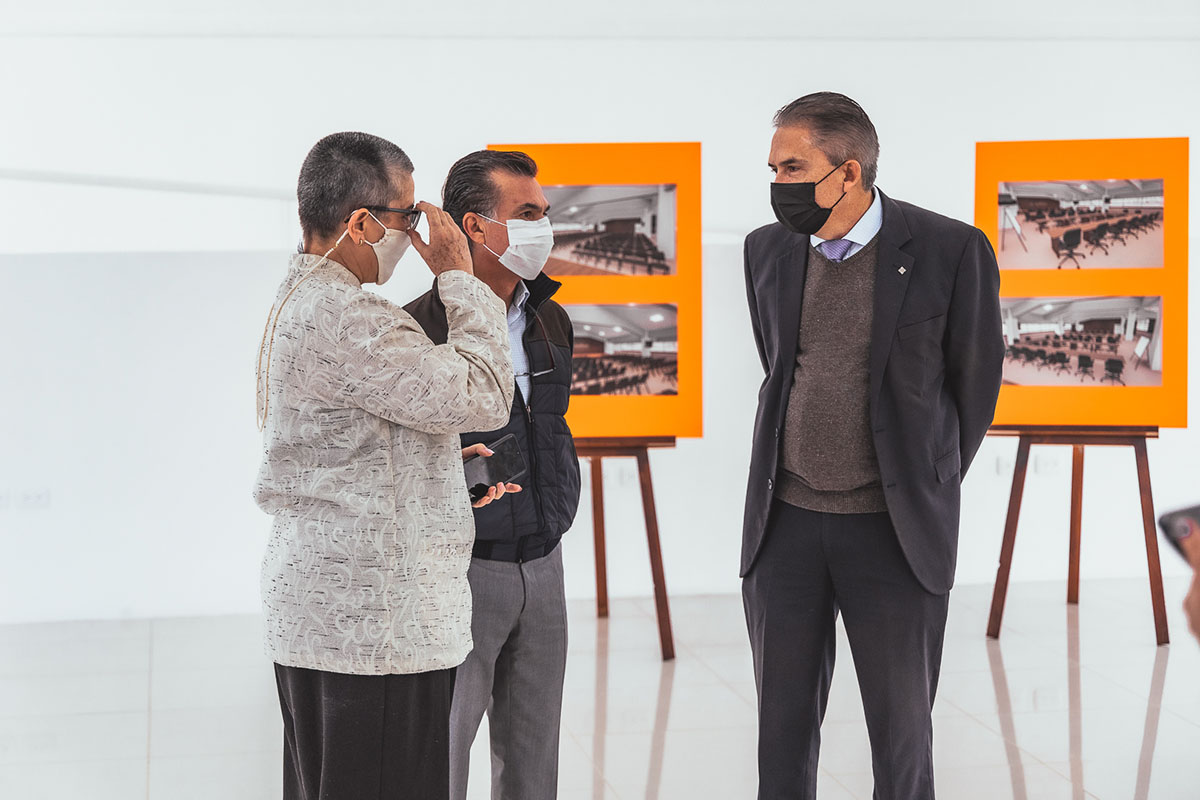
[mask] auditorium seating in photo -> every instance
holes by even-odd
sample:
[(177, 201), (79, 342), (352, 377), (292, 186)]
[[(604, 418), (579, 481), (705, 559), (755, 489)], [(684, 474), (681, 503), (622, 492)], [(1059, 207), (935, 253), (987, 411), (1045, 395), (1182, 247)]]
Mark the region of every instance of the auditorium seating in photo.
[(574, 232), (566, 234), (555, 234), (556, 249), (561, 249), (567, 259), (581, 264), (622, 274), (635, 275), (670, 275), (670, 269), (663, 252), (643, 233), (591, 232)]
[(638, 354), (619, 354), (578, 356), (573, 359), (572, 395), (674, 395), (678, 393), (678, 362), (675, 353), (661, 353), (645, 358)]
[(1000, 182), (998, 196), (998, 234), (1016, 228), (1018, 238), (1010, 241), (1002, 236), (995, 242), (1000, 269), (1102, 269), (1155, 268), (1163, 266), (1165, 240), (1163, 232), (1147, 233), (1160, 227), (1163, 213), (1163, 181), (1159, 179), (1135, 180), (1114, 179), (1095, 181), (1064, 181)]

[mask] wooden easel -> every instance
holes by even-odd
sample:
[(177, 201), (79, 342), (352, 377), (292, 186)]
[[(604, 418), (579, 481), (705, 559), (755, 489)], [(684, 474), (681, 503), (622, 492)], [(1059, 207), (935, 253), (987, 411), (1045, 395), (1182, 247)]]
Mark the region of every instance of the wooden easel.
[(657, 615), (663, 661), (673, 660), (675, 655), (656, 510), (648, 456), (648, 449), (675, 447), (675, 437), (629, 437), (625, 438), (581, 438), (574, 440), (579, 457), (590, 459), (597, 591), (597, 613), (600, 618), (608, 618), (608, 603), (602, 463), (604, 458), (635, 457), (638, 465)]
[(1067, 604), (1078, 604), (1084, 451), (1085, 446), (1132, 446), (1135, 452), (1151, 593), (1157, 641), (1161, 645), (1169, 643), (1162, 578), (1157, 543), (1146, 440), (1158, 437), (1158, 428), (1069, 426), (1065, 427), (1037, 426), (1028, 427), (996, 426), (989, 431), (994, 434), (1020, 437), (1006, 524), (987, 632), (990, 638), (999, 638), (1031, 445), (1065, 445), (1073, 447), (1070, 546), (1067, 597)]

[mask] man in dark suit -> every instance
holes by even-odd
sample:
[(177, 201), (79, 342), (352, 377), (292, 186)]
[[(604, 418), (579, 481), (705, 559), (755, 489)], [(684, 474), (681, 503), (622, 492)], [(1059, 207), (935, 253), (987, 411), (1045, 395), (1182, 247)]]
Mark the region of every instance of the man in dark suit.
[(932, 719), (958, 535), (961, 481), (991, 422), (1001, 381), (1004, 348), (998, 296), (999, 274), (992, 248), (979, 229), (887, 197), (874, 187), (879, 147), (874, 127), (860, 105), (842, 95), (824, 92), (802, 97), (777, 112), (769, 162), (772, 171), (771, 202), (779, 222), (756, 230), (745, 241), (745, 270), (753, 331), (766, 376), (760, 390), (746, 503), (741, 566), (743, 593), (759, 694), (759, 799), (815, 798), (821, 725), (834, 666), (836, 616), (842, 614), (859, 680), (872, 749), (876, 800), (933, 799)]

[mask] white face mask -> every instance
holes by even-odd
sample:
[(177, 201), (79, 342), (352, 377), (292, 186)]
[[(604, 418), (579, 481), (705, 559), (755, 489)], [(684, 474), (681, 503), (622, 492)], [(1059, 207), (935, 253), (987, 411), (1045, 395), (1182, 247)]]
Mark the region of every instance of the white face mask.
[(505, 225), (508, 230), (508, 248), (500, 255), (484, 244), (485, 248), (499, 259), (501, 264), (523, 280), (532, 280), (542, 272), (553, 248), (553, 233), (550, 221), (547, 217), (534, 221), (514, 219), (504, 223), (479, 214), (484, 219), (496, 224)]
[(378, 274), (376, 283), (382, 285), (391, 277), (397, 264), (410, 245), (411, 241), (406, 231), (388, 228), (369, 211), (367, 212), (385, 231), (379, 240), (373, 243), (363, 239), (374, 251), (378, 265)]

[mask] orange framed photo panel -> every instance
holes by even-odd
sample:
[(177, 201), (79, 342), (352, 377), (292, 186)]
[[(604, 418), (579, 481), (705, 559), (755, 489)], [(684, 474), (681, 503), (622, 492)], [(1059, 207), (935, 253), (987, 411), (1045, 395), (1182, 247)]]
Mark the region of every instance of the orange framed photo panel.
[[(976, 143), (976, 224), (989, 238), (1001, 264), (1001, 305), (1045, 322), (1030, 338), (1029, 350), (1046, 341), (1052, 353), (1062, 347), (1058, 362), (1031, 364), (1009, 356), (994, 423), (1003, 426), (1049, 425), (1187, 427), (1188, 352), (1188, 138), (1143, 139), (1000, 142)], [(1070, 333), (1061, 336), (1064, 321), (1087, 314), (1063, 310), (1054, 324), (1053, 310), (1077, 303), (1104, 315), (1090, 329), (1082, 322), (1068, 323)], [(1137, 320), (1137, 311), (1130, 312), (1127, 329), (1099, 330), (1125, 307), (1153, 309), (1151, 321)], [(1077, 359), (1088, 352), (1094, 355), (1095, 373), (1090, 375)], [(1114, 362), (1108, 373), (1108, 359), (1125, 362), (1123, 376)], [(1029, 377), (1029, 384), (1010, 378), (1019, 373)], [(1006, 319), (1006, 338), (1013, 334)], [(1064, 353), (1068, 363), (1058, 371)]]
[(572, 394), (567, 420), (575, 437), (701, 437), (703, 432), (701, 198), (701, 147), (699, 142), (670, 143), (489, 144), (491, 150), (520, 150), (536, 160), (539, 182), (547, 193), (555, 218), (553, 191), (577, 187), (643, 187), (673, 187), (675, 240), (669, 267), (662, 260), (662, 269), (648, 274), (606, 274), (602, 269), (580, 268), (577, 274), (549, 274), (564, 284), (554, 299), (571, 312), (573, 306), (604, 307), (652, 306), (676, 312), (677, 384), (676, 394), (631, 395), (617, 394)]

